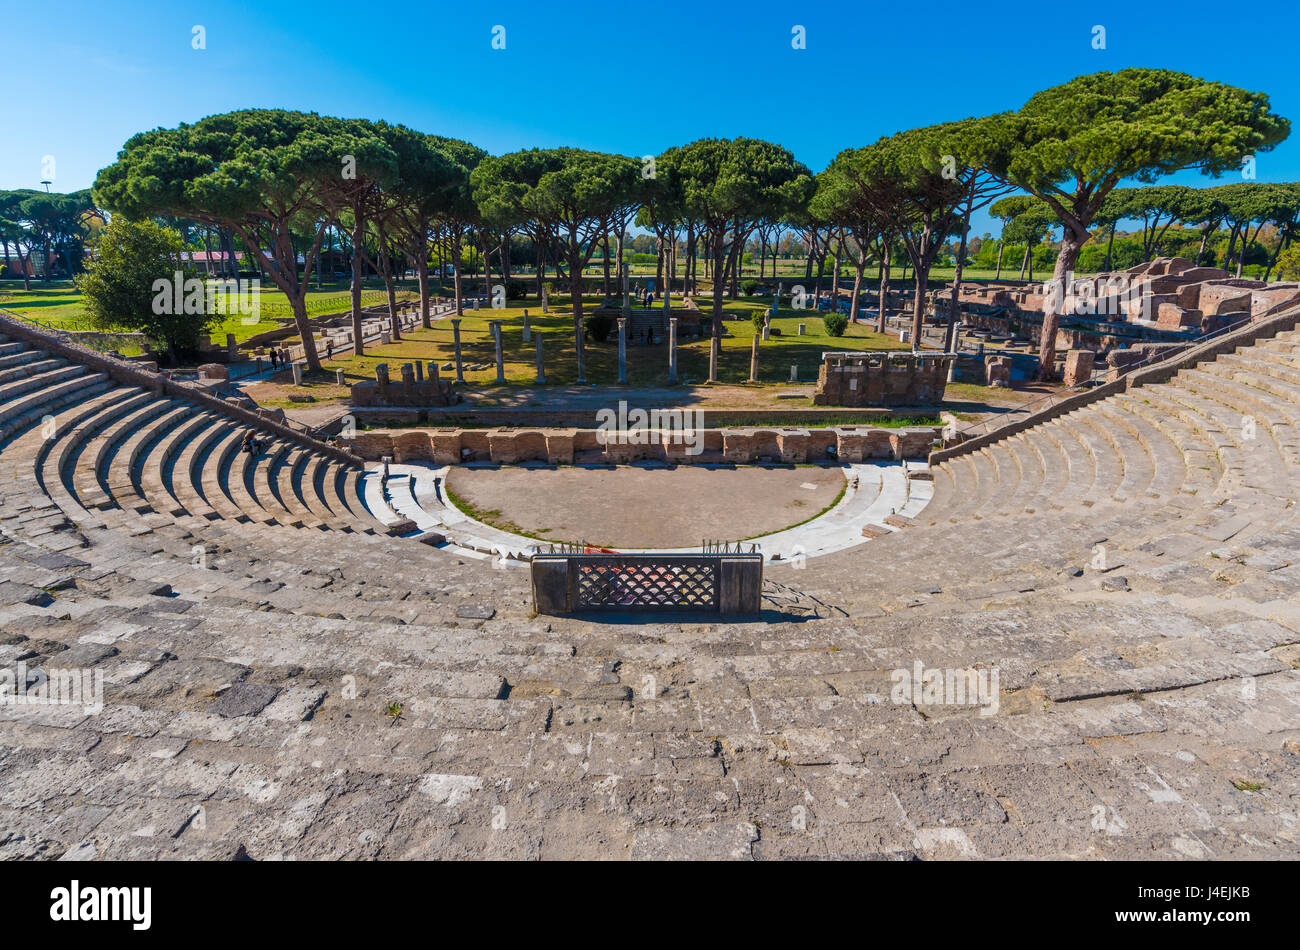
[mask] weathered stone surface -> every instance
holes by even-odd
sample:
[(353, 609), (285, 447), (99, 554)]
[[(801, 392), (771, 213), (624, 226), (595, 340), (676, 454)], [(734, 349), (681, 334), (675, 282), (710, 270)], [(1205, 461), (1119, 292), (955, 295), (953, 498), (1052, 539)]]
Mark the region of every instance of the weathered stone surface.
[[(357, 467), (314, 443), (299, 473), (322, 461), (317, 480), (293, 476), (301, 444), (272, 428), (257, 459), (238, 453), (239, 427), (161, 411), (151, 422), (104, 417), (124, 396), (157, 411), (144, 384), (129, 394), (86, 373), (35, 391), (0, 390), (0, 416), (29, 398), (56, 418), (59, 436), (48, 442), (37, 410), (23, 424), (4, 414), (0, 479), (0, 670), (69, 668), (102, 676), (102, 707), (0, 703), (0, 859), (733, 859), (1291, 859), (1300, 853), (1293, 829), (1300, 709), (1300, 517), (1294, 504), (1300, 337), (1292, 324), (1175, 376), (1112, 395), (930, 468), (931, 480), (901, 479), (879, 506), (880, 537), (829, 554), (767, 562), (758, 618), (629, 615), (603, 620), (532, 615), (528, 571), (385, 535), (355, 502)], [(814, 457), (831, 446), (884, 462), (903, 433), (844, 426), (827, 440), (810, 430), (754, 427), (749, 446), (762, 454)], [(225, 438), (250, 479), (232, 478), (216, 464)], [(1150, 272), (1152, 279), (1212, 279), (1179, 262)], [(900, 674), (919, 677), (921, 695), (899, 695)], [(855, 540), (863, 526), (857, 512), (842, 527)], [(0, 339), (0, 360), (24, 353)], [(899, 504), (933, 491), (925, 507)]]
[(209, 713), (229, 718), (253, 716), (265, 709), (276, 697), (279, 691), (276, 687), (264, 684), (250, 683), (239, 683), (226, 690), (208, 709)]

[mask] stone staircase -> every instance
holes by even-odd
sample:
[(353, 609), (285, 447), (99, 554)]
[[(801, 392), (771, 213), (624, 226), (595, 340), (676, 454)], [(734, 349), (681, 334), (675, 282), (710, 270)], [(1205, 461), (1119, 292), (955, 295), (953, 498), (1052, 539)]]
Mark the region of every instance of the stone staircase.
[[(1300, 792), (1300, 527), (1295, 521), (1300, 335), (1290, 330), (1153, 384), (1102, 400), (935, 466), (933, 499), (902, 528), (856, 548), (768, 569), (764, 617), (751, 623), (534, 617), (524, 572), (386, 535), (363, 501), (360, 469), (270, 431), (257, 457), (239, 451), (246, 425), (202, 405), (123, 384), (24, 344), (0, 342), (0, 666), (101, 671), (105, 708), (0, 705), (0, 857), (227, 858), (242, 847), (251, 857), (766, 858), (851, 857), (1294, 858), (1300, 851), (1294, 804)], [(997, 709), (895, 697), (895, 670), (997, 669)]]

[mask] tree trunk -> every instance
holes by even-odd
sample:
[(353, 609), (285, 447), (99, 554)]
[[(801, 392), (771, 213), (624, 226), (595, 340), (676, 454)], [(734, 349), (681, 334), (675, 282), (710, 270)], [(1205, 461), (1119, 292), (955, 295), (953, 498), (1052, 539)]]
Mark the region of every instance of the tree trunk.
[(1110, 273), (1112, 266), (1112, 250), (1117, 226), (1117, 222), (1112, 224), (1108, 241), (1104, 267), (1103, 270)]
[(1000, 239), (999, 242), (997, 260), (995, 277), (995, 281), (1000, 280), (1000, 275), (1002, 267), (1004, 244)]
[(464, 310), (463, 285), (463, 277), (461, 265), (462, 236), (458, 226), (451, 238), (451, 250), (453, 273), (453, 283), (456, 313), (458, 317), (463, 316)]
[(1040, 365), (1037, 376), (1037, 381), (1046, 382), (1055, 379), (1054, 361), (1056, 350), (1056, 336), (1065, 297), (1067, 275), (1073, 272), (1079, 253), (1090, 235), (1081, 227), (1075, 231), (1067, 223), (1063, 230), (1063, 239), (1053, 272), (1052, 290), (1046, 297), (1044, 304), (1044, 315), (1039, 353)]
[[(354, 342), (353, 352), (354, 356), (361, 356), (364, 352), (363, 326), (361, 301), (362, 279), (361, 236), (361, 224), (355, 223), (351, 234), (352, 248), (352, 258), (351, 262), (352, 274), (351, 295), (352, 326)], [(360, 217), (354, 215), (354, 220), (360, 222)]]
[(305, 299), (307, 288), (305, 280), (298, 294), (290, 299), (291, 308), (295, 319), (295, 324), (303, 344), (304, 356), (309, 371), (319, 370), (321, 366), (305, 305)]
[(491, 273), (486, 231), (480, 229), (479, 234), (479, 239), (480, 249), (483, 257), (484, 279), (484, 293), (490, 307), (491, 303), (492, 288), (491, 285)]
[(723, 237), (723, 229), (719, 228), (713, 232), (712, 256), (714, 272), (712, 317), (708, 382), (716, 383), (718, 381), (723, 312), (723, 287), (718, 277), (724, 264)]
[(968, 195), (966, 206), (963, 217), (962, 229), (955, 264), (955, 268), (949, 312), (949, 321), (947, 331), (945, 350), (949, 352), (955, 352), (956, 330), (959, 319), (959, 296), (962, 280), (964, 261), (966, 254), (970, 217), (972, 212), (973, 198)]
[(855, 276), (850, 307), (850, 321), (855, 323), (858, 318), (861, 288), (863, 281), (865, 266), (865, 254), (863, 254), (855, 264)]
[(884, 249), (881, 259), (880, 276), (880, 287), (878, 297), (878, 319), (877, 332), (883, 334), (887, 331), (888, 298), (891, 266), (892, 236), (886, 234), (882, 240), (882, 245)]
[(839, 255), (838, 250), (831, 254), (832, 263), (830, 279), (831, 313), (837, 312), (838, 298), (838, 291)]
[(1230, 240), (1225, 254), (1224, 263), (1224, 269), (1227, 270), (1231, 261), (1239, 231), (1239, 225), (1233, 224), (1230, 229)]
[(582, 310), (582, 269), (576, 232), (571, 229), (569, 239), (569, 281), (571, 293), (571, 308), (574, 321), (575, 345), (577, 364), (577, 383), (582, 384), (586, 383), (585, 371), (584, 330)]
[(421, 324), (424, 329), (431, 329), (431, 313), (429, 287), (427, 254), (420, 254), (416, 262), (421, 314)]
[(378, 262), (382, 279), (385, 285), (386, 294), (389, 310), (391, 339), (396, 342), (402, 340), (400, 321), (397, 310), (396, 294), (392, 260), (388, 251), (383, 247), (386, 243), (381, 231), (380, 240), (380, 249), (378, 253)]
[(610, 295), (610, 282), (611, 278), (610, 259), (610, 246), (609, 233), (605, 232), (603, 236), (603, 273), (602, 294), (604, 298), (608, 299)]

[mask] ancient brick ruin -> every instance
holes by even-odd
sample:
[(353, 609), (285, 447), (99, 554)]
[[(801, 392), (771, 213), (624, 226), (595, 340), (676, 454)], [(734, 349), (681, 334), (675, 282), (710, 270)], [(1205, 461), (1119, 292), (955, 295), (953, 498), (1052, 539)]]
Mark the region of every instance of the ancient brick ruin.
[(955, 358), (953, 354), (900, 352), (883, 353), (843, 352), (828, 352), (824, 354), (813, 404), (851, 407), (936, 405), (942, 402), (950, 368)]
[[(1174, 344), (1247, 320), (1268, 316), (1300, 300), (1300, 283), (1272, 282), (1232, 277), (1225, 269), (1196, 266), (1182, 258), (1161, 258), (1121, 271), (1075, 278), (1062, 288), (1053, 288), (1050, 283), (1013, 287), (994, 283), (963, 285), (959, 298), (963, 325), (1026, 340), (1035, 345), (1039, 342), (1044, 309), (1051, 298), (1059, 298), (1062, 314), (1056, 340), (1057, 350), (1088, 349), (1104, 356), (1112, 350), (1142, 344)], [(949, 290), (931, 292), (930, 309), (933, 314), (947, 314)]]
[(390, 380), (387, 364), (379, 364), (376, 368), (376, 380), (364, 381), (353, 385), (351, 397), (353, 406), (387, 406), (432, 407), (453, 405), (461, 401), (453, 382), (440, 380), (437, 362), (429, 361), (427, 379), (422, 362), (403, 364), (401, 383), (395, 384)]
[(603, 440), (600, 430), (568, 428), (503, 428), (481, 429), (452, 428), (361, 431), (343, 441), (362, 457), (375, 460), (387, 457), (396, 462), (427, 461), (437, 464), (457, 464), (462, 462), (576, 464), (623, 464), (640, 461), (657, 461), (676, 464), (774, 463), (791, 464), (925, 458), (942, 430), (938, 425), (889, 428), (866, 426), (843, 426), (824, 428), (784, 427), (742, 427), (698, 430), (698, 442), (683, 442), (675, 431), (633, 430), (639, 440), (620, 442)]

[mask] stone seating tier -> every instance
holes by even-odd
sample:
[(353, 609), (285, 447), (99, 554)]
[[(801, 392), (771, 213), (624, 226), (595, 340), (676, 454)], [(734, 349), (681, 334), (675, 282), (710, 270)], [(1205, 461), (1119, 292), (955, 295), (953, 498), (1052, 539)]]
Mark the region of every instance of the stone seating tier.
[[(359, 468), (266, 428), (256, 457), (239, 451), (246, 423), (59, 363), (0, 382), (0, 664), (102, 671), (105, 708), (0, 706), (0, 858), (55, 858), (76, 848), (106, 858), (361, 857), (656, 858), (928, 857), (1205, 858), (1292, 857), (1300, 698), (1300, 530), (1293, 501), (1300, 456), (1300, 335), (1292, 330), (1099, 401), (933, 467), (934, 498), (907, 527), (837, 554), (767, 568), (762, 619), (737, 625), (655, 619), (635, 624), (532, 616), (526, 571), (378, 534), (358, 492)], [(919, 664), (934, 670), (997, 669), (999, 709), (894, 700), (894, 672)], [(0, 371), (47, 362), (1, 338)], [(1122, 835), (1093, 826), (1097, 807), (1123, 818)]]

